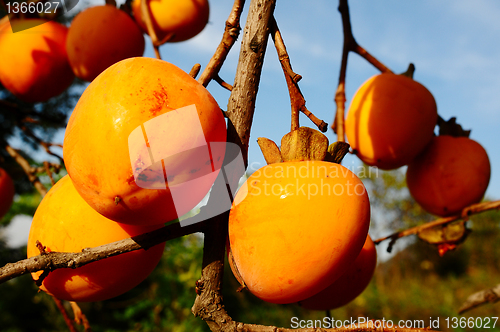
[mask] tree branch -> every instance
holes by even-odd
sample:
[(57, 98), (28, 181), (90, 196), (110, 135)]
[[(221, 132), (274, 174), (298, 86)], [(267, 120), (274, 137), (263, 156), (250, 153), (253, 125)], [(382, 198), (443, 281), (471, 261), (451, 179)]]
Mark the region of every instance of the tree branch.
[[(255, 108), (256, 97), (261, 75), (262, 66), (269, 36), (269, 22), (272, 16), (275, 4), (275, 0), (252, 0), (250, 6), (244, 33), (236, 75), (228, 105), (226, 114), (228, 118), (228, 142), (236, 143), (240, 147), (245, 166), (248, 166), (248, 145), (251, 125)], [(221, 292), (227, 234), (229, 211), (218, 217), (212, 226), (205, 231), (205, 238), (202, 271), (201, 277), (197, 284), (199, 291), (192, 309), (193, 314), (204, 319), (212, 331), (236, 331), (236, 324), (224, 309)], [(242, 174), (235, 174), (232, 181), (237, 181)]]
[(4, 146), (4, 148), (7, 152), (21, 167), (23, 169), (29, 180), (38, 191), (42, 197), (47, 193), (47, 189), (41, 182), (38, 177), (32, 172), (32, 168), (29, 163), (25, 158), (9, 145), (5, 142), (1, 142)]
[(148, 233), (92, 248), (87, 248), (78, 253), (56, 252), (47, 253), (36, 256), (13, 263), (9, 263), (0, 269), (0, 284), (19, 276), (29, 273), (40, 271), (52, 271), (59, 268), (75, 268), (83, 266), (92, 262), (136, 250), (142, 249), (146, 250), (156, 245), (175, 238), (198, 232), (202, 232), (210, 220), (209, 220), (182, 227), (178, 223), (172, 224)]
[(270, 33), (275, 45), (282, 68), (284, 73), (290, 96), (291, 108), (291, 131), (299, 129), (299, 112), (302, 111), (322, 132), (326, 132), (328, 125), (323, 121), (319, 119), (306, 108), (305, 104), (306, 102), (304, 97), (299, 88), (298, 83), (302, 77), (302, 76), (293, 71), (288, 53), (283, 39), (275, 19), (273, 16), (270, 23)]
[(348, 56), (351, 51), (356, 53), (373, 65), (382, 72), (391, 73), (391, 70), (384, 65), (358, 44), (354, 37), (351, 24), (348, 4), (348, 0), (339, 0), (339, 5), (338, 9), (341, 15), (343, 28), (343, 34), (344, 38), (341, 65), (339, 76), (339, 81), (334, 100), (337, 108), (335, 119), (331, 127), (337, 135), (339, 141), (345, 142), (344, 118), (345, 116), (345, 104), (346, 100), (345, 93), (345, 81), (347, 68)]
[(211, 59), (199, 78), (198, 82), (204, 86), (208, 86), (209, 82), (217, 76), (230, 50), (236, 41), (241, 30), (240, 23), (240, 17), (244, 6), (245, 0), (235, 0), (230, 14), (226, 22), (226, 24), (222, 39)]
[(414, 227), (398, 232), (392, 234), (388, 236), (380, 238), (374, 241), (375, 244), (378, 244), (383, 241), (390, 239), (391, 243), (388, 249), (389, 252), (393, 244), (400, 238), (416, 234), (421, 231), (421, 230), (438, 226), (443, 226), (447, 224), (451, 223), (460, 219), (467, 220), (469, 216), (490, 210), (496, 209), (500, 209), (500, 200), (495, 201), (479, 203), (471, 205), (463, 209), (461, 213), (451, 217), (440, 218), (430, 222)]
[(500, 300), (500, 284), (498, 284), (491, 288), (477, 292), (469, 296), (459, 309), (457, 313), (462, 314), (479, 306), (488, 303), (494, 303)]

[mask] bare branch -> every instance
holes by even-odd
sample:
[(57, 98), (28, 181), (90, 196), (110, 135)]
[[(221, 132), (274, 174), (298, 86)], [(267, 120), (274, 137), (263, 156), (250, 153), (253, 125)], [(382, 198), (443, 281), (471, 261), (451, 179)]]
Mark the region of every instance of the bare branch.
[[(229, 101), (226, 114), (228, 118), (228, 142), (236, 143), (240, 147), (245, 165), (248, 165), (248, 145), (251, 125), (255, 108), (256, 97), (261, 75), (262, 66), (269, 36), (269, 22), (272, 16), (275, 4), (275, 0), (252, 0), (250, 6), (238, 63), (235, 80)], [(224, 267), (225, 250), (226, 240), (228, 232), (227, 228), (229, 212), (218, 216), (214, 223), (205, 232), (202, 274), (198, 284), (199, 291), (192, 309), (193, 314), (205, 320), (212, 331), (226, 330), (224, 331), (236, 330), (236, 324), (224, 309), (221, 292)], [(231, 180), (230, 185), (244, 174), (235, 174)]]
[(19, 164), (26, 174), (29, 180), (43, 197), (46, 195), (47, 191), (46, 187), (42, 184), (38, 177), (32, 172), (32, 168), (27, 160), (23, 157), (14, 149), (6, 143), (4, 143), (4, 147), (8, 154)]
[(414, 227), (398, 232), (392, 234), (388, 236), (375, 240), (374, 243), (378, 244), (383, 241), (390, 239), (392, 244), (400, 238), (416, 234), (421, 231), (421, 230), (438, 226), (442, 226), (453, 222), (457, 220), (462, 219), (467, 220), (469, 216), (490, 210), (496, 209), (500, 209), (500, 200), (495, 201), (479, 203), (470, 205), (470, 206), (463, 209), (461, 213), (451, 217), (440, 218), (430, 222)]
[(498, 284), (491, 288), (477, 292), (469, 296), (459, 309), (457, 313), (462, 314), (479, 306), (488, 303), (494, 303), (500, 300), (500, 284)]
[(52, 252), (46, 253), (13, 263), (9, 263), (0, 269), (0, 284), (16, 277), (29, 273), (40, 271), (52, 271), (59, 268), (75, 268), (83, 266), (92, 262), (136, 250), (143, 249), (148, 249), (163, 242), (186, 235), (198, 232), (202, 232), (204, 227), (211, 221), (207, 220), (202, 222), (182, 227), (177, 223), (137, 236), (92, 248), (87, 248), (78, 253)]
[(209, 83), (219, 72), (230, 50), (236, 41), (241, 30), (240, 23), (240, 17), (244, 6), (245, 0), (235, 0), (230, 14), (227, 20), (225, 30), (222, 39), (210, 61), (202, 73), (198, 80), (199, 83), (206, 87)]
[(291, 109), (292, 114), (291, 119), (291, 131), (295, 130), (299, 128), (299, 111), (301, 111), (324, 133), (327, 129), (327, 124), (323, 121), (319, 119), (306, 108), (305, 103), (305, 99), (299, 88), (298, 83), (302, 77), (302, 76), (293, 71), (288, 53), (283, 39), (274, 16), (270, 23), (271, 36), (274, 42), (285, 77), (290, 95)]
[(348, 0), (339, 0), (339, 5), (338, 9), (341, 15), (343, 27), (343, 33), (344, 37), (341, 66), (339, 76), (339, 81), (334, 100), (337, 108), (335, 120), (331, 127), (337, 135), (339, 141), (345, 142), (344, 120), (345, 114), (345, 104), (346, 100), (345, 93), (345, 81), (347, 68), (348, 56), (349, 52), (354, 52), (361, 56), (382, 72), (390, 73), (392, 71), (384, 65), (369, 53), (357, 43), (353, 35), (352, 30), (348, 5)]

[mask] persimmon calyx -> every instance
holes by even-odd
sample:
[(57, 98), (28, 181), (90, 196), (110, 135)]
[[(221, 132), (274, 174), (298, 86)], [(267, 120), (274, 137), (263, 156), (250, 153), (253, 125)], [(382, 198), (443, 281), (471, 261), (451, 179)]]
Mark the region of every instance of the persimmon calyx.
[(439, 136), (448, 135), (448, 136), (459, 137), (468, 137), (470, 136), (471, 130), (464, 130), (460, 124), (456, 123), (456, 117), (452, 117), (447, 121), (446, 121), (442, 118), (439, 115), (438, 119), (437, 124), (439, 128)]
[(350, 144), (343, 142), (336, 142), (330, 145), (327, 137), (322, 133), (317, 130), (307, 127), (301, 127), (290, 132), (283, 136), (281, 143), (281, 150), (274, 141), (264, 137), (259, 137), (257, 141), (265, 159), (267, 164), (292, 161), (310, 161), (314, 160), (321, 161), (326, 161), (340, 164), (344, 157), (349, 152)]
[(275, 142), (267, 138), (263, 137), (258, 137), (257, 142), (262, 152), (267, 164), (278, 163), (283, 161), (281, 155), (280, 151), (278, 147)]
[(328, 148), (326, 158), (323, 160), (335, 163), (340, 164), (345, 156), (349, 151), (350, 146), (349, 144), (345, 142), (338, 141), (336, 142), (331, 144)]
[(284, 162), (285, 161), (324, 160), (327, 154), (328, 146), (328, 138), (323, 134), (317, 130), (307, 127), (301, 127), (290, 132), (283, 136), (281, 143), (281, 156)]

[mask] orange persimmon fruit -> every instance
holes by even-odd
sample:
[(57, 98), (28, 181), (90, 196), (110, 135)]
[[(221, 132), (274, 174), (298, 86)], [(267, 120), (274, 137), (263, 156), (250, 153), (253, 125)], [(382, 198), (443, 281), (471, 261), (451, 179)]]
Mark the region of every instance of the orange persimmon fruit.
[[(103, 245), (145, 233), (158, 228), (158, 226), (136, 226), (119, 224), (100, 215), (87, 204), (80, 196), (75, 189), (70, 178), (66, 175), (51, 188), (40, 204), (34, 216), (30, 231), (27, 249), (28, 257), (36, 256), (40, 254), (37, 241), (44, 247), (46, 252), (79, 252), (84, 249)], [(74, 269), (66, 268), (51, 271), (43, 280), (40, 289), (62, 300), (87, 302), (104, 300), (115, 297), (128, 291), (136, 286), (146, 278), (155, 268), (162, 256), (165, 243), (161, 243), (146, 250), (142, 249), (126, 253), (90, 263)], [(33, 279), (38, 280), (43, 271), (32, 273)]]
[(7, 172), (2, 168), (0, 168), (0, 221), (3, 216), (7, 213), (12, 205), (15, 192), (14, 182)]
[[(147, 0), (149, 5), (150, 15), (152, 19), (153, 28), (159, 40), (164, 40), (167, 36), (172, 35), (168, 42), (178, 42), (187, 40), (195, 36), (201, 32), (207, 24), (209, 17), (209, 4), (207, 0)], [(143, 30), (147, 32), (146, 24), (141, 11), (141, 0), (134, 0), (132, 4), (133, 13), (136, 20)]]
[[(74, 79), (74, 75), (69, 65), (66, 50), (66, 41), (68, 30), (65, 26), (56, 22), (37, 19), (16, 19), (7, 24), (3, 24), (0, 30), (0, 81), (4, 87), (21, 100), (32, 103), (43, 102), (64, 92), (72, 83)], [(16, 29), (16, 33), (12, 33), (12, 29)]]
[(145, 40), (142, 32), (139, 27), (131, 17), (123, 11), (111, 5), (102, 5), (88, 8), (77, 14), (70, 26), (66, 45), (68, 54), (69, 62), (76, 76), (83, 80), (91, 81), (107, 68), (117, 62), (124, 59), (133, 57), (142, 56), (145, 48)]
[(437, 120), (437, 107), (433, 96), (423, 85), (406, 76), (384, 73), (372, 77), (362, 84), (355, 94), (350, 105), (345, 122), (345, 132), (349, 143), (356, 154), (364, 163), (387, 170), (398, 168), (409, 163), (430, 141), (433, 135)]
[(341, 276), (348, 266), (356, 259), (367, 237), (370, 217), (369, 199), (364, 186), (360, 179), (348, 169), (338, 164), (321, 161), (294, 161), (267, 165), (253, 173), (236, 195), (229, 215), (229, 243), (234, 265), (245, 284), (252, 293), (264, 301), (283, 304), (297, 302), (308, 298), (324, 289)]
[(65, 134), (63, 152), (66, 168), (80, 194), (96, 210), (108, 218), (119, 222), (142, 225), (165, 223), (186, 213), (198, 204), (209, 191), (221, 167), (225, 155), (226, 125), (223, 114), (216, 101), (204, 87), (181, 69), (165, 61), (150, 58), (140, 57), (123, 60), (107, 69), (86, 88), (69, 119)]
[(489, 183), (491, 170), (488, 156), (484, 148), (477, 142), (467, 137), (455, 137), (447, 135), (435, 136), (426, 148), (408, 167), (406, 175), (406, 182), (411, 195), (425, 210), (432, 214), (443, 217), (459, 213), (464, 208), (471, 204), (480, 202), (484, 195)]
[(320, 311), (330, 310), (344, 306), (360, 295), (369, 284), (373, 276), (377, 261), (377, 255), (375, 246), (370, 236), (368, 236), (362, 249), (356, 259), (349, 267), (342, 276), (325, 289), (309, 298), (299, 302), (302, 307), (312, 310), (322, 310)]

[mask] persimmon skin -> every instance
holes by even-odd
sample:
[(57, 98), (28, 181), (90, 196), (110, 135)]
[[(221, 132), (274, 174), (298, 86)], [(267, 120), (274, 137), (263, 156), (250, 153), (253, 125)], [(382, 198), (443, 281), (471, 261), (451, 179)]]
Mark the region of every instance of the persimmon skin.
[(320, 311), (331, 310), (344, 306), (353, 300), (363, 292), (370, 282), (373, 276), (376, 267), (377, 259), (377, 255), (375, 246), (370, 236), (368, 236), (362, 249), (356, 259), (349, 267), (342, 276), (325, 289), (317, 294), (305, 300), (299, 302), (302, 307), (312, 310), (322, 310)]
[[(205, 159), (195, 151), (173, 161), (176, 168), (172, 174), (174, 180), (168, 180), (168, 186), (163, 189), (150, 189), (138, 186), (135, 180), (130, 156), (128, 139), (132, 132), (152, 119), (190, 105), (196, 105), (197, 117), (192, 123), (187, 120), (179, 121), (176, 126), (180, 132), (171, 134), (161, 142), (164, 155), (173, 155), (168, 151), (189, 150), (194, 141), (203, 141), (207, 144), (218, 143), (226, 146), (226, 126), (222, 112), (215, 100), (205, 88), (181, 69), (165, 61), (142, 57), (123, 60), (107, 69), (91, 83), (83, 93), (68, 122), (64, 138), (63, 153), (66, 167), (78, 191), (89, 205), (108, 218), (122, 223), (142, 225), (163, 224), (185, 214), (201, 201), (208, 192), (216, 177), (224, 159), (224, 149), (217, 151), (212, 147), (212, 159)], [(183, 190), (181, 201), (173, 202), (171, 192), (172, 185)], [(206, 176), (196, 178), (198, 167), (214, 167), (214, 172)], [(201, 136), (195, 129), (201, 125)], [(199, 165), (189, 167), (185, 164)], [(139, 160), (134, 160), (134, 167)], [(157, 175), (163, 177), (162, 171)]]
[(484, 195), (489, 184), (491, 169), (488, 156), (484, 148), (477, 142), (466, 137), (456, 137), (445, 135), (434, 137), (426, 148), (408, 167), (406, 175), (406, 182), (411, 195), (425, 210), (432, 214), (444, 217), (459, 213), (464, 208), (472, 204), (480, 202)]
[[(86, 248), (95, 247), (152, 231), (159, 226), (135, 226), (119, 224), (102, 216), (92, 209), (80, 196), (75, 189), (70, 178), (66, 175), (51, 188), (40, 204), (34, 216), (29, 235), (27, 250), (28, 257), (38, 256), (40, 252), (36, 245), (37, 240), (43, 245), (48, 252), (79, 252)], [(154, 269), (161, 258), (166, 243), (161, 243), (147, 250), (142, 249), (93, 262), (75, 269), (58, 269), (51, 272), (44, 279), (40, 289), (62, 300), (87, 302), (100, 301), (112, 298), (124, 293), (135, 287), (147, 277)], [(41, 272), (32, 273), (33, 278), (37, 280)]]
[(431, 140), (437, 120), (437, 107), (433, 96), (423, 85), (407, 77), (400, 75), (384, 73), (372, 77), (362, 84), (355, 94), (348, 111), (345, 123), (345, 130), (348, 141), (358, 157), (368, 165), (375, 166), (385, 170), (395, 169), (408, 164)]
[[(43, 102), (64, 92), (72, 83), (74, 79), (74, 75), (69, 65), (65, 48), (68, 29), (64, 26), (56, 22), (39, 19), (19, 19), (3, 25), (0, 29), (0, 74), (0, 81), (5, 88), (18, 98), (29, 103)], [(22, 30), (14, 33), (10, 27)], [(24, 30), (23, 27), (32, 27)]]
[(81, 12), (75, 17), (70, 26), (66, 45), (68, 54), (69, 62), (76, 76), (85, 81), (91, 81), (107, 68), (117, 62), (127, 58), (142, 56), (145, 48), (145, 40), (142, 32), (139, 27), (131, 17), (123, 11), (111, 5), (103, 5), (88, 8)]
[[(167, 42), (178, 42), (187, 40), (199, 34), (204, 28), (208, 22), (209, 16), (209, 4), (207, 0), (153, 0), (149, 2), (152, 19), (153, 27), (160, 41), (173, 32), (173, 37)], [(133, 13), (136, 21), (147, 34), (147, 28), (141, 12), (141, 0), (134, 0), (132, 4)]]
[(246, 184), (236, 195), (229, 215), (229, 243), (236, 268), (250, 291), (264, 301), (283, 304), (301, 301), (321, 291), (338, 278), (355, 259), (363, 246), (367, 235), (370, 217), (369, 200), (364, 186), (356, 175), (341, 165), (320, 161), (300, 161), (271, 164), (258, 170), (247, 179)]
[(0, 221), (3, 217), (9, 210), (12, 205), (15, 192), (14, 182), (7, 172), (4, 169), (0, 168)]

